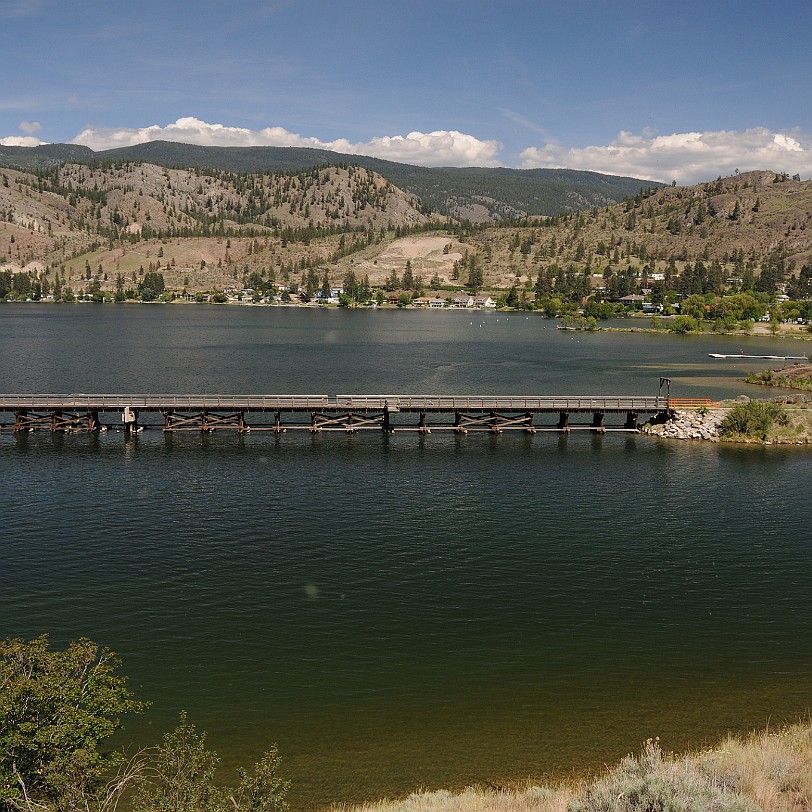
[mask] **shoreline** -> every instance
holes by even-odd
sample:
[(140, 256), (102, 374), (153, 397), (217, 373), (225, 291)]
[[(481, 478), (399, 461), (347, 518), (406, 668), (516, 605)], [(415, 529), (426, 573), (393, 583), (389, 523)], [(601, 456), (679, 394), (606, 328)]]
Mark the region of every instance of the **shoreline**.
[[(328, 310), (421, 311), (472, 314), (490, 313), (531, 315), (560, 323), (561, 316), (548, 316), (537, 310), (526, 310), (511, 308), (501, 308), (449, 307), (437, 308), (408, 305), (402, 307), (388, 303), (377, 305), (353, 305), (345, 308), (332, 303), (326, 304), (315, 302), (264, 302), (242, 301), (215, 302), (207, 301), (201, 302), (179, 299), (168, 301), (155, 300), (151, 301), (127, 300), (122, 302), (110, 301), (98, 302), (77, 299), (73, 302), (33, 300), (3, 300), (0, 304), (47, 305), (78, 305), (82, 304), (131, 305), (198, 305), (271, 308), (321, 309)], [(788, 322), (775, 334), (765, 327), (748, 331), (737, 329), (718, 332), (703, 329), (684, 334), (698, 336), (718, 335), (719, 337), (732, 336), (747, 338), (790, 339), (812, 342), (812, 332), (805, 328)], [(596, 326), (593, 330), (575, 326), (563, 328), (570, 331), (582, 333), (634, 333), (668, 335), (682, 334), (673, 329), (630, 325), (629, 327), (609, 326)], [(616, 316), (615, 320), (643, 320), (643, 316), (638, 315)]]
[(445, 790), (417, 791), (403, 798), (353, 805), (332, 805), (329, 812), (604, 812), (608, 810), (655, 809), (681, 809), (687, 812), (702, 812), (709, 809), (729, 809), (771, 812), (812, 808), (812, 724), (806, 721), (772, 730), (768, 728), (743, 735), (729, 734), (712, 747), (680, 754), (664, 751), (658, 736), (646, 740), (638, 753), (631, 753), (614, 765), (606, 765), (599, 775), (539, 785), (529, 779), (525, 784), (512, 787), (470, 786), (458, 792)]
[(676, 410), (672, 419), (643, 425), (640, 429), (641, 434), (666, 440), (710, 442), (720, 444), (758, 446), (812, 446), (812, 397), (801, 394), (792, 402), (786, 404), (786, 398), (766, 402), (783, 408), (781, 413), (786, 422), (777, 421), (765, 427), (763, 438), (742, 435), (724, 436), (720, 430), (723, 422), (733, 409), (751, 402), (747, 395), (733, 401), (727, 401), (722, 405), (693, 409)]

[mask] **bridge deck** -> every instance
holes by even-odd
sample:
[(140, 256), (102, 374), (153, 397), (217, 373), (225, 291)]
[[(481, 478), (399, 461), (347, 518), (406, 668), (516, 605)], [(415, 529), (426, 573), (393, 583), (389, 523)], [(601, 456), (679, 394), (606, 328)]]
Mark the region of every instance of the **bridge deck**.
[(350, 411), (359, 413), (390, 412), (418, 413), (422, 412), (441, 413), (468, 412), (473, 413), (509, 412), (547, 413), (558, 412), (581, 413), (656, 413), (669, 408), (668, 398), (635, 396), (525, 396), (457, 395), (453, 396), (421, 395), (338, 395), (332, 398), (326, 395), (216, 395), (136, 394), (0, 394), (0, 412), (36, 411), (91, 411), (112, 412), (127, 408), (141, 412), (203, 412), (207, 411), (262, 412), (313, 412)]

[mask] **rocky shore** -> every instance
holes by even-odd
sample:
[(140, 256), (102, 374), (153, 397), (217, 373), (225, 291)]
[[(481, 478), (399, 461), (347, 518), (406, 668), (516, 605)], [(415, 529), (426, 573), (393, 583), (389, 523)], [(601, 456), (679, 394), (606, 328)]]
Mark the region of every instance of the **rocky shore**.
[(713, 442), (720, 442), (719, 426), (730, 409), (716, 408), (703, 411), (696, 410), (684, 411), (677, 411), (672, 419), (662, 423), (646, 424), (642, 429), (643, 433), (671, 439), (688, 440), (701, 440)]

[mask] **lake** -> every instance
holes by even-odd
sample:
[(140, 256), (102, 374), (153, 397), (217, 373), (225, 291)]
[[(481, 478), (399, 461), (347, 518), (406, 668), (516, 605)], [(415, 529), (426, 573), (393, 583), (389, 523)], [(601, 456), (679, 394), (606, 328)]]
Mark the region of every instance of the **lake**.
[[(808, 610), (811, 454), (805, 449), (733, 447), (663, 441), (640, 435), (406, 434), (168, 434), (150, 429), (132, 439), (113, 431), (98, 436), (0, 433), (0, 636), (30, 636), (48, 631), (57, 645), (84, 635), (119, 652), (138, 696), (154, 701), (147, 713), (128, 720), (121, 742), (154, 743), (185, 708), (221, 756), (224, 776), (278, 742), (295, 810), (476, 782), (498, 783), (597, 769), (659, 734), (666, 750), (702, 746), (726, 732), (780, 723), (808, 712), (812, 664), (812, 614)], [(0, 389), (10, 392), (537, 394), (655, 395), (662, 375), (679, 398), (771, 394), (739, 380), (769, 362), (717, 361), (708, 352), (803, 354), (807, 345), (767, 338), (563, 332), (536, 314), (386, 312), (197, 306), (1, 305), (0, 315)]]

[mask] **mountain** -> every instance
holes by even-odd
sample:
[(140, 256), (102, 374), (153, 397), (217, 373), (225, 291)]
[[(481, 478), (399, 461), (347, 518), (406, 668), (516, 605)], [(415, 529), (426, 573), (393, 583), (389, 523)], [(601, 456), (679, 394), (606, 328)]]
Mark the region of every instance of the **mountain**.
[(48, 144), (35, 147), (0, 146), (0, 166), (34, 172), (68, 162), (87, 163), (95, 160), (95, 153), (89, 148), (81, 145), (63, 144)]
[(162, 141), (155, 141), (133, 146), (95, 152), (86, 147), (60, 144), (32, 148), (0, 147), (0, 165), (33, 171), (62, 163), (125, 162), (142, 162), (170, 168), (192, 168), (240, 173), (269, 173), (296, 172), (315, 167), (340, 164), (362, 166), (384, 177), (396, 186), (419, 197), (424, 204), (443, 215), (479, 223), (548, 215), (603, 206), (619, 202), (643, 189), (659, 188), (663, 184), (631, 178), (565, 169), (453, 168), (429, 168), (397, 163), (367, 156), (343, 154), (320, 149), (285, 147), (209, 147)]
[[(766, 268), (779, 275), (796, 273), (803, 265), (812, 266), (812, 182), (769, 171), (753, 171), (687, 187), (667, 187), (638, 194), (615, 206), (561, 215), (542, 224), (518, 228), (484, 228), (469, 237), (470, 248), (486, 270), (486, 277), (507, 284), (515, 276), (536, 278), (538, 271), (553, 268), (555, 273), (590, 269), (594, 274), (640, 274), (646, 267), (649, 274), (666, 270), (676, 279), (688, 266), (699, 264), (701, 275), (710, 267), (720, 280), (757, 276)], [(699, 283), (702, 289), (688, 292), (707, 292), (707, 277)]]
[(392, 290), (411, 272), (418, 288), (467, 282), (477, 275), (480, 287), (538, 289), (579, 300), (612, 278), (612, 295), (638, 292), (646, 279), (663, 276), (665, 288), (684, 293), (719, 293), (732, 278), (772, 290), (803, 268), (812, 268), (812, 183), (769, 171), (750, 172), (694, 186), (644, 189), (619, 204), (529, 221), (483, 224), (449, 222), (420, 199), (369, 168), (347, 165), (305, 169), (297, 172), (247, 174), (208, 168), (172, 168), (122, 159), (115, 162), (56, 163), (35, 173), (0, 168), (0, 270), (12, 273), (28, 272), (32, 279), (58, 268), (63, 283), (77, 290), (93, 279), (109, 290), (119, 276), (133, 285), (148, 272), (161, 271), (172, 290), (208, 290), (242, 284), (255, 273), (262, 279), (299, 280), (306, 271), (340, 281), (349, 272)]
[(104, 243), (111, 245), (153, 239), (194, 238), (244, 235), (306, 241), (331, 234), (417, 228), (444, 221), (439, 215), (427, 212), (418, 197), (401, 190), (369, 169), (353, 166), (310, 169), (297, 173), (246, 175), (214, 170), (171, 169), (147, 163), (120, 162), (83, 164), (65, 163), (40, 170), (37, 174), (8, 169), (2, 172), (0, 191), (0, 225), (15, 236), (8, 253), (16, 261), (25, 260), (27, 242), (29, 259), (46, 259), (50, 253), (73, 254), (89, 246)]

